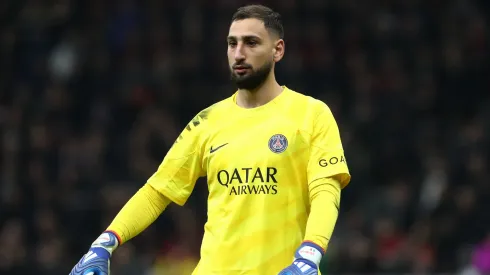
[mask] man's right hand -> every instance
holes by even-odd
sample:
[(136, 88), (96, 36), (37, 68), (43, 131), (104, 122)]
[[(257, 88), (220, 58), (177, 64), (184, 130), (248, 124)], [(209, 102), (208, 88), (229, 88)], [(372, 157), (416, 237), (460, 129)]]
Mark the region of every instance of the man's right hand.
[(110, 275), (110, 258), (113, 252), (117, 247), (119, 243), (117, 238), (115, 234), (107, 231), (102, 233), (92, 245), (89, 250), (80, 260), (75, 266), (72, 270), (69, 275)]

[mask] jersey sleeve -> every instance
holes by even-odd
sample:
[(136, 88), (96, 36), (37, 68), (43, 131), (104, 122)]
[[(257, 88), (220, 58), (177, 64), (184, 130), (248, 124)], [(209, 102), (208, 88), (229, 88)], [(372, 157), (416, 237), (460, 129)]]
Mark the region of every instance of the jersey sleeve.
[(202, 165), (203, 149), (202, 141), (203, 123), (203, 116), (197, 115), (186, 127), (182, 132), (164, 158), (158, 169), (147, 181), (152, 187), (177, 204), (183, 206), (191, 194), (198, 178), (206, 175)]
[(307, 171), (308, 184), (318, 179), (337, 176), (343, 189), (350, 181), (351, 176), (350, 175), (345, 156), (337, 123), (330, 109), (323, 103), (318, 113), (319, 113), (314, 120), (311, 138), (310, 149), (310, 156)]

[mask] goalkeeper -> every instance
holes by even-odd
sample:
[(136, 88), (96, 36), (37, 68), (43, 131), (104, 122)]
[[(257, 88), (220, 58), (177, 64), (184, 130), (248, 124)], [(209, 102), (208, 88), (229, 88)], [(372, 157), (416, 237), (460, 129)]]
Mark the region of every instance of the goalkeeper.
[(274, 72), (275, 64), (281, 60), (285, 52), (284, 33), (279, 14), (264, 6), (250, 5), (238, 9), (232, 18), (227, 39), (228, 48), (227, 53), (232, 80), (238, 89), (233, 95), (211, 106), (197, 114), (183, 131), (165, 157), (157, 170), (126, 204), (105, 231), (93, 243), (89, 250), (74, 267), (70, 274), (109, 274), (110, 254), (151, 225), (170, 203), (184, 205), (194, 188), (197, 178), (206, 176), (209, 191), (208, 204), (208, 217), (202, 242), (200, 260), (192, 275), (222, 275), (319, 274), (318, 266), (326, 250), (338, 216), (341, 189), (349, 183), (350, 177), (337, 124), (328, 106), (321, 101), (294, 91), (277, 83)]

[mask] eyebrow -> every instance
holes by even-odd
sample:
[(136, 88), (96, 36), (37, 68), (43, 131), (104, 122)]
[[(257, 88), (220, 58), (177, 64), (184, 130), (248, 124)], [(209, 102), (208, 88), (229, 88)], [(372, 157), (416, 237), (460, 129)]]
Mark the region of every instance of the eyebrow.
[[(244, 35), (246, 36), (241, 36), (241, 39), (244, 40), (250, 40), (254, 39), (258, 40), (262, 40), (259, 36), (253, 35)], [(228, 42), (230, 40), (235, 40), (238, 38), (235, 36), (228, 36), (227, 38)]]

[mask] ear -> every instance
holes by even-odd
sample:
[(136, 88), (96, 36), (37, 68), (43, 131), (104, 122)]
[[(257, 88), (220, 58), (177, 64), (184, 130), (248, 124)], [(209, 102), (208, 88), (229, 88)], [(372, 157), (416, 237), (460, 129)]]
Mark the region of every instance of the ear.
[(274, 62), (278, 62), (283, 58), (285, 51), (285, 44), (283, 39), (278, 39), (275, 43), (273, 50), (273, 60)]

